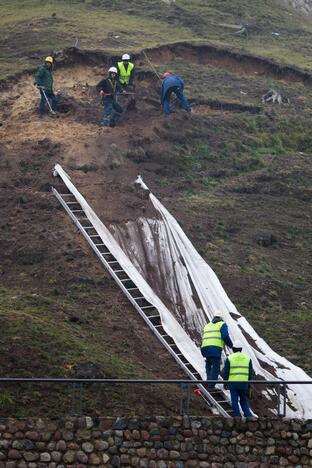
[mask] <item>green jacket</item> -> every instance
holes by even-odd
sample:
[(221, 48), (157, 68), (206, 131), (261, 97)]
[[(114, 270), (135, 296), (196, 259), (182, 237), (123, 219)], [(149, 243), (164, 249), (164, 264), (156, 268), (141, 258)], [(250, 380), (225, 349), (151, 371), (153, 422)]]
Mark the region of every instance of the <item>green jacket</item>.
[(39, 86), (44, 87), (47, 91), (52, 92), (53, 92), (53, 77), (52, 70), (47, 68), (45, 64), (42, 64), (39, 68), (35, 76), (35, 84)]

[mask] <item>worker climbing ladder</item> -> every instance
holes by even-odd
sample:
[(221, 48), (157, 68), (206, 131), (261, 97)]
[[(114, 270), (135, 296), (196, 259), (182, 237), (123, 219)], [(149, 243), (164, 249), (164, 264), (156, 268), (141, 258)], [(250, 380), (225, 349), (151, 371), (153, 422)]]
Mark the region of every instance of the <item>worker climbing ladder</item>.
[[(61, 193), (52, 186), (52, 192), (80, 231), (94, 252), (133, 306), (143, 319), (148, 326), (190, 379), (194, 381), (201, 380), (201, 376), (193, 366), (186, 358), (176, 344), (173, 338), (167, 334), (162, 325), (161, 316), (156, 307), (147, 300), (137, 284), (133, 281), (117, 259), (112, 250), (104, 243), (95, 226), (95, 223), (90, 220), (93, 216), (88, 216), (81, 203), (82, 196), (68, 179), (66, 174), (58, 164), (55, 168), (54, 175), (58, 175), (63, 181)], [(231, 417), (232, 414), (231, 403), (226, 394), (223, 390), (217, 388), (209, 391), (201, 384), (198, 384), (199, 394), (212, 409), (214, 411), (225, 417)]]

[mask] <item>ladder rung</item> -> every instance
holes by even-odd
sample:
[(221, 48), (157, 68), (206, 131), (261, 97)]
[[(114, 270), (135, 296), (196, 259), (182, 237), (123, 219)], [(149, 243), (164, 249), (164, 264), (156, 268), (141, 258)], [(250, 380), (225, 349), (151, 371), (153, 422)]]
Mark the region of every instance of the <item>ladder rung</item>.
[(122, 279), (120, 280), (121, 282), (132, 281), (131, 278), (125, 278), (127, 279)]
[(92, 226), (83, 226), (84, 229), (96, 229)]
[(135, 287), (134, 288), (130, 288), (126, 290), (128, 291), (139, 290), (139, 288)]
[(218, 400), (220, 401), (216, 400), (218, 404), (229, 404), (231, 403), (227, 400)]
[(81, 212), (85, 211), (81, 209), (82, 210), (72, 210), (72, 213)]
[(66, 202), (67, 205), (78, 204), (80, 205), (80, 203), (76, 201), (74, 202)]
[(162, 324), (158, 325), (154, 325), (155, 328), (159, 328), (162, 327)]
[(160, 318), (160, 315), (155, 315), (153, 316), (147, 316), (148, 319)]
[(132, 299), (136, 300), (145, 299), (145, 297), (143, 296), (139, 297), (135, 297)]
[(59, 195), (63, 197), (66, 196), (75, 196), (71, 193), (67, 193), (69, 194), (61, 194)]
[(100, 237), (98, 234), (96, 235), (89, 235), (90, 238), (99, 237)]
[[(112, 255), (110, 251), (105, 251), (107, 252), (101, 252), (102, 255)], [(105, 244), (100, 244), (103, 245)]]
[[(121, 269), (122, 270), (113, 270), (115, 274), (116, 273), (120, 273), (125, 271)], [(117, 261), (117, 263), (118, 263), (118, 262)]]
[(151, 305), (147, 306), (142, 306), (141, 309), (155, 308), (155, 306), (154, 305)]
[(95, 246), (104, 246), (106, 244), (103, 243), (99, 243), (101, 244), (95, 244)]
[(116, 259), (115, 261), (109, 261), (106, 263), (111, 264), (119, 263)]
[(85, 218), (77, 218), (78, 221), (82, 221), (89, 220), (86, 216)]

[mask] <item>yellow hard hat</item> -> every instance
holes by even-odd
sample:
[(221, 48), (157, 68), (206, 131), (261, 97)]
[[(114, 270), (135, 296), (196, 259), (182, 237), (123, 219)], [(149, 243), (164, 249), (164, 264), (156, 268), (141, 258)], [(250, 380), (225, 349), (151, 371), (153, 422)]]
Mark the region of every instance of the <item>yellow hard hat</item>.
[(53, 63), (54, 59), (53, 61), (53, 57), (49, 56), (47, 58), (46, 56), (45, 62)]

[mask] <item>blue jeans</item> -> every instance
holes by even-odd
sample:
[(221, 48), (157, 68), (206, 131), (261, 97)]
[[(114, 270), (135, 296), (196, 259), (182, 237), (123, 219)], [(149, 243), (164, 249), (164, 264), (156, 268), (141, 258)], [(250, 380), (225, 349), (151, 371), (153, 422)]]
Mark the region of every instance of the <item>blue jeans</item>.
[[(209, 380), (217, 380), (220, 372), (221, 357), (206, 357), (206, 379)], [(214, 388), (216, 384), (208, 384), (208, 388)]]
[(109, 96), (104, 96), (103, 100), (102, 101), (104, 108), (103, 122), (103, 126), (107, 127), (115, 125), (115, 124), (119, 119), (123, 111), (123, 110), (122, 106), (111, 97)]
[[(58, 101), (56, 95), (51, 91), (45, 91), (45, 93), (47, 97), (51, 103), (51, 107), (54, 112), (56, 110), (57, 102)], [(43, 93), (40, 89), (41, 100), (40, 98), (39, 111), (39, 115), (41, 115), (41, 116), (45, 114), (46, 108), (47, 103)]]
[(163, 109), (165, 114), (169, 114), (171, 112), (170, 103), (170, 98), (172, 93), (174, 93), (177, 97), (182, 106), (187, 112), (191, 112), (191, 108), (188, 102), (185, 98), (183, 92), (183, 90), (179, 87), (171, 87), (173, 88), (169, 88), (165, 95), (163, 103)]
[(234, 417), (240, 417), (241, 415), (238, 402), (239, 402), (242, 410), (245, 417), (249, 417), (252, 416), (248, 403), (248, 390), (246, 389), (230, 389), (231, 398), (233, 413), (234, 411)]

